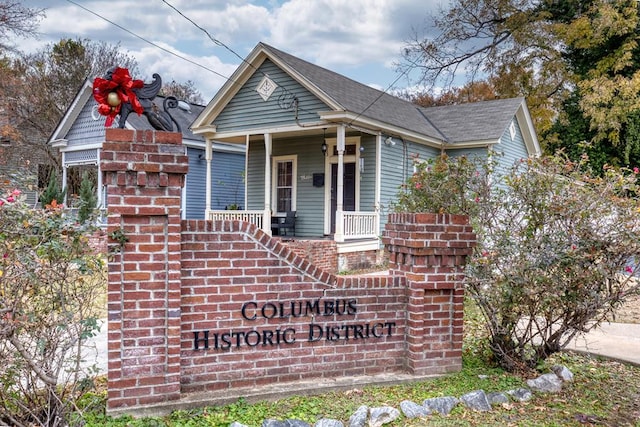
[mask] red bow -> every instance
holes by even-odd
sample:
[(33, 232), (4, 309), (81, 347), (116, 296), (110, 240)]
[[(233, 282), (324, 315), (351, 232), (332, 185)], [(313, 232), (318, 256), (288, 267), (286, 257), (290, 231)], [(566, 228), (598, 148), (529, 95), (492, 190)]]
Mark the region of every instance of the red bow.
[[(106, 116), (105, 127), (111, 127), (115, 118), (120, 112), (122, 103), (130, 103), (133, 109), (139, 116), (144, 110), (137, 97), (133, 89), (143, 88), (144, 82), (141, 80), (133, 80), (130, 75), (128, 69), (117, 67), (112, 74), (111, 80), (107, 80), (99, 77), (94, 78), (93, 89), (93, 93), (94, 99), (99, 103), (98, 112), (102, 115)], [(116, 93), (119, 100), (120, 101), (117, 106), (110, 105), (108, 101), (108, 95), (113, 92)]]

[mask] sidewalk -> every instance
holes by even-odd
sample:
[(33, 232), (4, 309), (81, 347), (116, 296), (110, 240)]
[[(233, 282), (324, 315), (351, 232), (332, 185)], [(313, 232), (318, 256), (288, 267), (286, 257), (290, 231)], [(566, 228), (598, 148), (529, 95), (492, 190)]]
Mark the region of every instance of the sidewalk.
[[(618, 323), (603, 323), (600, 327), (576, 338), (566, 349), (597, 356), (601, 356), (640, 366), (640, 324)], [(104, 318), (101, 322), (101, 329), (99, 334), (93, 338), (85, 352), (85, 359), (88, 366), (96, 364), (99, 374), (107, 374), (107, 322)]]
[(603, 323), (596, 329), (574, 339), (574, 340), (566, 349), (578, 351), (582, 353), (606, 357), (640, 366), (640, 324), (620, 323)]

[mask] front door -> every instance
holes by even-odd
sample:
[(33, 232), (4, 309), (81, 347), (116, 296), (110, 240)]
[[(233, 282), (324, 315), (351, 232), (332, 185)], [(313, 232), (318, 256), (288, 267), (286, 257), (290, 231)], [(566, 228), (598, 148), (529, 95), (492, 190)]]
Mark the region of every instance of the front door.
[[(343, 211), (356, 211), (356, 163), (344, 163), (343, 188)], [(331, 233), (335, 233), (335, 226), (337, 203), (337, 176), (338, 164), (331, 164)]]

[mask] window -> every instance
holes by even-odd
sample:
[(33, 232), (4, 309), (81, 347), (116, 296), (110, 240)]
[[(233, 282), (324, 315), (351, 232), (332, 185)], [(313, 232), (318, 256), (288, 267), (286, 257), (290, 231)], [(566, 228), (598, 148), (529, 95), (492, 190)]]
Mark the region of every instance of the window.
[(288, 211), (296, 210), (296, 156), (289, 156), (287, 157), (274, 157), (273, 170), (274, 185), (272, 209), (277, 213), (284, 213)]

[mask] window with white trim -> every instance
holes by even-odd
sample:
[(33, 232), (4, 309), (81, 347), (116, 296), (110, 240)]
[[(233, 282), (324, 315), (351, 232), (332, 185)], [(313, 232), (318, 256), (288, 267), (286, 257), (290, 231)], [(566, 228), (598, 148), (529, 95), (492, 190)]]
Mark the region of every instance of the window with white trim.
[(275, 213), (285, 213), (288, 211), (296, 210), (296, 182), (297, 156), (273, 157), (273, 173), (272, 175), (274, 179), (273, 198), (272, 208)]

